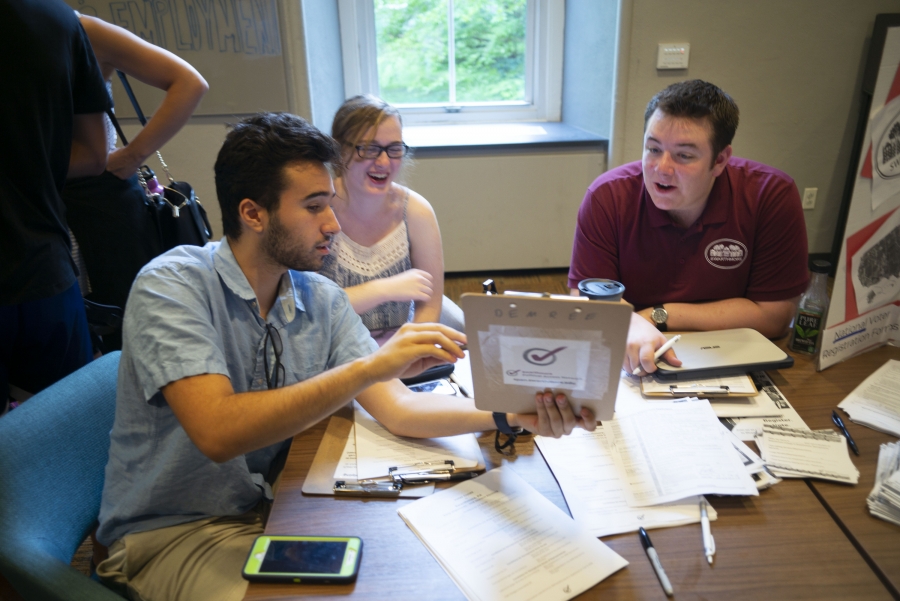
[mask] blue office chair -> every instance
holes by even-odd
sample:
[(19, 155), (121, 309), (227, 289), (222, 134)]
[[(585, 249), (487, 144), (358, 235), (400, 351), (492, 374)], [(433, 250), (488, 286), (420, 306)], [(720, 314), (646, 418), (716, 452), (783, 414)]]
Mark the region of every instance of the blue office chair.
[(25, 403), (0, 419), (0, 572), (25, 600), (122, 600), (117, 595), (68, 565), (77, 548), (95, 525), (98, 515), (114, 415), (119, 351), (102, 357), (37, 394)]

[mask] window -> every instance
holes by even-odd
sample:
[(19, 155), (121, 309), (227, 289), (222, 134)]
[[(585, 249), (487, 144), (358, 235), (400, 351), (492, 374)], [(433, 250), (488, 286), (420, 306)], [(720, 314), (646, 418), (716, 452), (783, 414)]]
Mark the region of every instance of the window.
[(561, 0), (339, 0), (339, 9), (344, 69), (345, 96), (373, 93), (398, 106), (408, 124), (519, 121), (559, 121), (561, 105), (563, 30), (566, 4)]

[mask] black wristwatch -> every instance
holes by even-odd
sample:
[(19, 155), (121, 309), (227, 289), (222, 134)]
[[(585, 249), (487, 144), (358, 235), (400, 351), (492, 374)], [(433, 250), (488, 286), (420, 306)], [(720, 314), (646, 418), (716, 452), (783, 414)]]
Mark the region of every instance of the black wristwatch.
[(659, 331), (663, 332), (667, 332), (667, 324), (668, 314), (663, 305), (656, 305), (651, 313), (651, 319)]

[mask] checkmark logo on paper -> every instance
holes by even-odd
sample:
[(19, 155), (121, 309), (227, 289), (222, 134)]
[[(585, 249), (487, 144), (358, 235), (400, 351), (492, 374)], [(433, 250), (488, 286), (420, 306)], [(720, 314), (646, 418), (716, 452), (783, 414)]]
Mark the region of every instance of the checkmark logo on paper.
[(544, 366), (549, 365), (555, 362), (558, 353), (567, 348), (566, 346), (562, 346), (552, 350), (540, 348), (531, 348), (525, 351), (523, 358), (528, 362), (534, 365)]

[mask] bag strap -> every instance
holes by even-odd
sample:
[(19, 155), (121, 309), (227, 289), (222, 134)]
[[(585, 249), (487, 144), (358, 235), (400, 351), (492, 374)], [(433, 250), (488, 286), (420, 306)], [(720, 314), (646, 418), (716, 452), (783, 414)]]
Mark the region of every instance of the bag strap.
[[(134, 108), (136, 114), (143, 127), (147, 125), (147, 120), (142, 111), (125, 73), (117, 69), (116, 72)], [(157, 150), (156, 154), (170, 183), (175, 183), (175, 180), (172, 176), (159, 150)], [(115, 127), (124, 144), (127, 145), (127, 141), (124, 137), (118, 124), (115, 117), (111, 116)]]
[(119, 70), (116, 71), (116, 72), (133, 106), (136, 114), (143, 127), (146, 126), (147, 121), (136, 98), (125, 73)]

